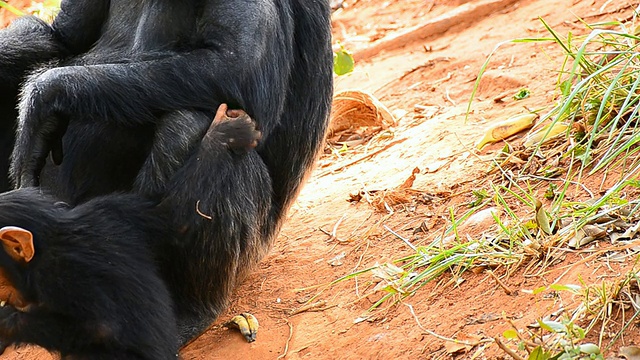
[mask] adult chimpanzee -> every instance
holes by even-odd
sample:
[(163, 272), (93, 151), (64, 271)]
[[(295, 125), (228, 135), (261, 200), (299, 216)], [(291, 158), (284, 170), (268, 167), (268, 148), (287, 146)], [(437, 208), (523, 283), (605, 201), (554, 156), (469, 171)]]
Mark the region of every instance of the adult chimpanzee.
[[(177, 332), (170, 294), (159, 274), (153, 249), (160, 244), (176, 242), (177, 233), (166, 218), (169, 214), (155, 202), (136, 194), (111, 194), (95, 198), (73, 208), (33, 188), (23, 188), (0, 195), (0, 338), (4, 345), (36, 344), (61, 354), (63, 359), (147, 359), (152, 360), (175, 359), (178, 348)], [(235, 117), (227, 117), (223, 105), (193, 156), (203, 159), (210, 155), (240, 158), (255, 147), (260, 135), (251, 119), (238, 111), (229, 111)], [(180, 171), (187, 176), (199, 171), (198, 161), (192, 161)]]
[[(63, 0), (61, 11), (51, 26), (31, 18), (23, 18), (0, 34), (0, 85), (3, 93), (13, 100), (20, 83), (24, 82), (19, 110), (18, 135), (13, 155), (12, 176), (17, 186), (41, 184), (72, 205), (111, 191), (139, 191), (162, 199), (161, 208), (170, 213), (174, 228), (182, 232), (180, 241), (164, 241), (156, 247), (164, 279), (172, 293), (183, 343), (199, 333), (222, 311), (236, 282), (268, 250), (324, 139), (332, 89), (329, 5), (327, 0)], [(204, 129), (222, 102), (244, 109), (256, 122), (263, 135), (256, 151), (237, 159), (213, 146), (198, 157), (188, 157), (187, 166), (180, 167), (193, 147), (187, 139)], [(48, 165), (41, 171), (49, 152), (58, 166)], [(26, 73), (46, 62), (45, 66), (28, 78)], [(193, 162), (198, 171), (183, 173)], [(167, 183), (171, 173), (178, 169), (175, 180)], [(7, 127), (11, 118), (3, 118), (0, 123)]]

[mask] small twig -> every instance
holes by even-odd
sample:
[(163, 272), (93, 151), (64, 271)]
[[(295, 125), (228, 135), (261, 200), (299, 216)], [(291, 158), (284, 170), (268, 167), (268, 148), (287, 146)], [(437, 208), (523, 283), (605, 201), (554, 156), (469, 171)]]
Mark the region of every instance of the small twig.
[(367, 159), (376, 155), (382, 152), (395, 145), (404, 142), (409, 138), (402, 138), (395, 141), (393, 141), (386, 145), (382, 148), (375, 151), (345, 164), (334, 167), (333, 169), (327, 170), (318, 175), (318, 177), (322, 177), (326, 175), (330, 174)]
[(370, 243), (368, 240), (366, 243), (366, 246), (364, 250), (360, 256), (355, 266), (354, 267), (353, 272), (357, 271), (358, 267), (360, 266), (365, 255), (369, 248), (370, 244)]
[[(446, 62), (450, 61), (450, 57), (437, 57), (429, 60), (425, 63), (417, 66), (406, 72), (398, 78), (394, 78), (394, 79), (384, 84), (378, 88), (373, 91), (376, 94), (383, 93), (395, 86), (401, 81), (411, 74), (419, 70), (432, 67), (439, 62)], [(449, 45), (444, 46), (439, 48), (435, 48), (429, 47), (423, 45), (423, 48), (426, 53), (448, 49)], [(385, 95), (380, 98), (382, 99)]]
[(497, 277), (491, 270), (487, 270), (487, 272), (490, 276), (494, 278), (494, 279), (498, 284), (504, 290), (507, 295), (513, 295), (515, 292), (512, 290)]
[(414, 311), (412, 305), (408, 304), (403, 304), (408, 307), (418, 326), (424, 332), (441, 340), (463, 345), (468, 346), (474, 347), (482, 343), (492, 342), (492, 339), (484, 339), (480, 340), (476, 343), (470, 343), (465, 341), (449, 338), (438, 334), (423, 327), (420, 322)]
[(417, 249), (411, 242), (395, 232), (390, 228), (386, 225), (383, 225), (384, 228), (389, 232), (407, 244), (413, 251), (417, 251)]
[(201, 212), (199, 208), (200, 201), (199, 199), (196, 203), (196, 212), (201, 216), (204, 218), (209, 219), (207, 220), (212, 220), (212, 217)]
[(402, 75), (395, 81), (402, 80), (405, 78), (409, 75), (417, 71), (417, 70), (421, 70), (427, 68), (433, 67), (436, 63), (441, 62), (449, 62), (451, 58), (447, 57), (437, 57), (439, 58), (430, 59), (425, 63), (417, 66), (406, 72)]
[(562, 178), (552, 178), (534, 175), (526, 175), (518, 178), (520, 180), (526, 180), (530, 178), (539, 180), (550, 181), (555, 181), (568, 182), (574, 185), (582, 187), (584, 191), (588, 193), (592, 198), (596, 196), (582, 183), (576, 181), (568, 180), (568, 176), (566, 179)]
[(344, 213), (341, 218), (336, 222), (332, 230), (331, 235), (332, 239), (335, 239), (341, 242), (343, 242), (338, 238), (337, 234), (337, 230), (340, 225), (345, 218), (346, 216)]
[(315, 309), (322, 307), (326, 305), (326, 301), (325, 300), (321, 300), (316, 302), (304, 305), (297, 309), (291, 311), (290, 315), (292, 316), (297, 314)]
[(339, 226), (342, 222), (345, 219), (346, 215), (343, 215), (335, 224), (331, 232), (329, 232), (321, 228), (319, 228), (320, 231), (329, 236), (329, 238), (327, 241), (337, 240), (338, 242), (343, 243), (346, 241), (337, 237), (337, 230)]
[(538, 345), (529, 340), (524, 338), (519, 331), (517, 331), (518, 327), (514, 324), (513, 320), (506, 317), (506, 315), (505, 314), (504, 318), (511, 326), (515, 331), (516, 329), (516, 334), (519, 340), (524, 344), (525, 348), (526, 351), (530, 353), (533, 350), (530, 350), (534, 348)]
[(289, 347), (290, 340), (292, 339), (293, 333), (293, 325), (286, 319), (284, 319), (289, 327), (290, 333), (289, 331), (289, 336), (287, 340), (285, 345), (284, 352), (276, 358), (279, 359), (283, 359), (287, 355)]
[(445, 96), (448, 101), (451, 102), (454, 107), (458, 105), (456, 103), (450, 96), (449, 89), (447, 88), (445, 92)]
[(506, 346), (499, 338), (495, 337), (493, 339), (497, 345), (499, 347), (510, 356), (516, 360), (525, 360), (525, 359)]

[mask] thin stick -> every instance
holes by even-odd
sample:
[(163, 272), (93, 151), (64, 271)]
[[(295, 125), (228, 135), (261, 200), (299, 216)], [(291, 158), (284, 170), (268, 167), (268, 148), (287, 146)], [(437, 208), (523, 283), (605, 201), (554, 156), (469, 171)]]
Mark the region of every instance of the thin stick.
[(285, 345), (284, 352), (276, 358), (279, 359), (283, 359), (287, 355), (289, 347), (289, 343), (293, 335), (293, 325), (286, 319), (284, 319), (289, 327), (290, 333), (289, 331), (289, 336), (287, 340)]
[(487, 271), (490, 276), (494, 278), (494, 279), (498, 284), (499, 286), (503, 288), (503, 289), (507, 295), (513, 295), (514, 293), (514, 291), (512, 290), (505, 284), (490, 270)]
[(500, 339), (496, 337), (496, 338), (493, 339), (498, 346), (499, 347), (510, 356), (516, 360), (525, 360), (524, 358), (519, 355), (502, 343)]
[(334, 239), (341, 243), (344, 242), (342, 239), (338, 238), (337, 233), (338, 228), (347, 215), (345, 214), (343, 214), (341, 218), (336, 222), (332, 230), (331, 237), (330, 241)]
[(449, 89), (447, 87), (445, 94), (446, 99), (450, 102), (451, 102), (453, 106), (457, 106), (456, 102), (451, 98), (449, 93)]
[(426, 333), (435, 337), (441, 340), (472, 347), (476, 346), (481, 343), (485, 343), (494, 341), (491, 339), (483, 339), (475, 343), (470, 343), (465, 341), (454, 339), (439, 335), (434, 332), (427, 329), (422, 326), (413, 309), (412, 305), (408, 304), (403, 304), (408, 307), (416, 322), (419, 328)]
[(375, 151), (362, 157), (342, 165), (337, 166), (332, 169), (325, 171), (318, 175), (318, 177), (322, 177), (326, 175), (330, 174), (367, 159), (376, 155), (382, 152), (395, 145), (404, 142), (409, 138), (403, 138), (392, 142), (386, 145), (382, 148)]
[(291, 312), (291, 316), (304, 312), (322, 307), (326, 306), (326, 302), (325, 300), (321, 300), (316, 302), (304, 305), (299, 308), (292, 311)]
[(392, 234), (401, 240), (410, 247), (413, 251), (417, 251), (417, 249), (411, 242), (395, 232), (390, 228), (386, 225), (383, 225), (384, 228)]

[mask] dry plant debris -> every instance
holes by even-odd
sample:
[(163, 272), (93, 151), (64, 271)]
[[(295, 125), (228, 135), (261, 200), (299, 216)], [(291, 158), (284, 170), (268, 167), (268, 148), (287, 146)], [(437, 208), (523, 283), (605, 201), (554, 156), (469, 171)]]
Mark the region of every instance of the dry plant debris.
[(343, 145), (352, 146), (366, 142), (369, 139), (375, 134), (396, 124), (396, 120), (387, 107), (371, 94), (367, 92), (359, 90), (347, 90), (334, 95), (329, 129), (328, 142), (334, 145)]

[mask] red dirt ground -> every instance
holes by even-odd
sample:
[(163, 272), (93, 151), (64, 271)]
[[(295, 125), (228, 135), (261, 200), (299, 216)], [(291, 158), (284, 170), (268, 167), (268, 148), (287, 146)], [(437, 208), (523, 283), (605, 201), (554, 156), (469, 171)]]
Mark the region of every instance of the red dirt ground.
[[(4, 9), (1, 9), (0, 12), (1, 16), (0, 17), (0, 27), (5, 27), (13, 20), (18, 16)], [(17, 9), (23, 10), (31, 6), (32, 2), (31, 0), (12, 0), (6, 2)]]
[[(445, 224), (448, 208), (454, 206), (461, 215), (473, 189), (487, 188), (485, 158), (503, 146), (499, 143), (488, 147), (477, 156), (470, 150), (488, 123), (506, 118), (527, 108), (539, 108), (554, 103), (557, 72), (563, 59), (557, 46), (550, 44), (504, 45), (493, 59), (483, 79), (469, 120), (465, 124), (464, 113), (479, 69), (497, 43), (514, 38), (548, 36), (538, 17), (544, 18), (557, 32), (585, 33), (576, 16), (588, 20), (629, 20), (637, 4), (630, 1), (509, 0), (486, 16), (460, 16), (452, 27), (441, 33), (390, 46), (388, 51), (361, 57), (353, 73), (336, 79), (336, 91), (356, 88), (372, 92), (395, 114), (406, 113), (394, 127), (368, 149), (369, 153), (396, 141), (396, 143), (373, 156), (353, 164), (348, 163), (368, 153), (363, 145), (341, 156), (325, 154), (292, 210), (274, 249), (237, 291), (230, 309), (205, 334), (181, 351), (184, 359), (419, 359), (486, 359), (509, 358), (494, 342), (486, 342), (466, 351), (448, 353), (444, 342), (421, 329), (407, 307), (411, 304), (422, 327), (450, 339), (471, 335), (490, 340), (509, 328), (508, 318), (520, 329), (564, 305), (567, 309), (575, 299), (568, 297), (550, 299), (527, 291), (559, 281), (564, 284), (599, 283), (603, 277), (619, 276), (632, 266), (629, 261), (606, 266), (577, 263), (585, 254), (572, 252), (546, 274), (525, 277), (523, 268), (506, 277), (503, 268), (495, 271), (515, 293), (508, 296), (486, 272), (465, 272), (457, 286), (447, 284), (453, 276), (448, 272), (399, 304), (384, 304), (382, 310), (367, 314), (367, 309), (384, 294), (371, 292), (372, 287), (369, 273), (333, 286), (320, 293), (314, 286), (326, 284), (343, 276), (412, 253), (406, 245), (381, 227), (385, 224), (418, 245), (430, 242)], [(408, 0), (345, 0), (344, 7), (333, 15), (334, 38), (356, 54), (411, 27), (484, 1)], [(358, 191), (395, 188), (404, 182), (416, 167), (420, 169), (412, 189), (446, 199), (396, 210), (392, 215), (375, 211), (367, 202), (348, 203), (349, 195)], [(234, 314), (249, 310), (259, 318), (261, 326), (256, 343), (246, 343), (239, 333), (221, 325)], [(38, 349), (9, 350), (1, 359), (42, 359), (46, 356)], [(607, 356), (616, 356), (618, 346), (640, 343), (640, 336), (634, 325)], [(292, 315), (293, 311), (315, 296), (326, 302), (323, 308)], [(517, 102), (510, 97), (524, 86), (531, 90), (531, 98)], [(327, 262), (344, 253), (343, 265), (333, 267)], [(428, 233), (413, 233), (424, 221), (430, 225)], [(320, 230), (331, 232), (337, 222), (337, 240)], [(475, 236), (482, 231), (469, 226), (468, 233)]]

